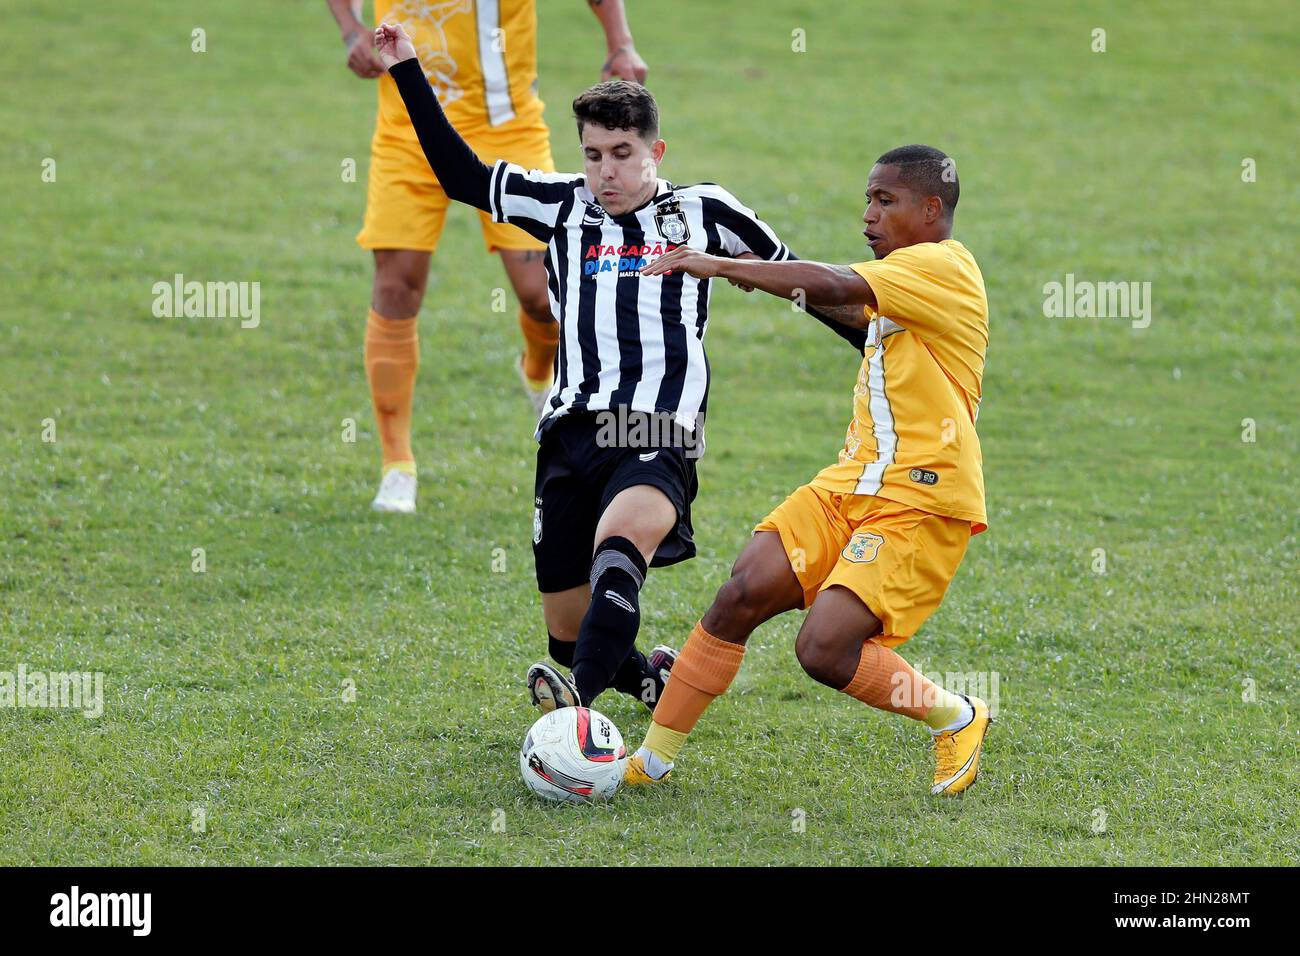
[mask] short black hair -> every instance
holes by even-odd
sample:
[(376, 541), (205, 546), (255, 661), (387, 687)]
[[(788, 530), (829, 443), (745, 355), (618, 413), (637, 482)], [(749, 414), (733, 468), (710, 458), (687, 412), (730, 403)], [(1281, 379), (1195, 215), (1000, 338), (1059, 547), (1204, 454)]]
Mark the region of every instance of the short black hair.
[(876, 165), (895, 166), (904, 185), (923, 196), (937, 196), (943, 201), (945, 218), (951, 220), (959, 198), (960, 191), (955, 162), (940, 150), (930, 146), (914, 144), (891, 149), (878, 158)]
[(659, 115), (657, 103), (652, 93), (643, 85), (620, 79), (613, 79), (596, 85), (586, 90), (573, 101), (572, 107), (580, 138), (585, 124), (590, 123), (610, 129), (633, 129), (646, 140), (657, 140), (659, 132)]

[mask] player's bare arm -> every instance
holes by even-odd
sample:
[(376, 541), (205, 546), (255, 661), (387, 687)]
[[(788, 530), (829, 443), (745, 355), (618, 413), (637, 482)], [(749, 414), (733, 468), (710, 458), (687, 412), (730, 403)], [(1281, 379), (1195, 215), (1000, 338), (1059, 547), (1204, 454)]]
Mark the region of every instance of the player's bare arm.
[(327, 0), (327, 4), (338, 26), (347, 55), (347, 67), (360, 78), (376, 78), (385, 71), (374, 51), (372, 33), (362, 19), (363, 0)]
[(602, 66), (601, 81), (617, 78), (644, 84), (648, 71), (647, 65), (636, 51), (622, 0), (587, 0), (589, 6), (600, 22), (604, 30), (607, 44), (607, 57)]
[[(805, 303), (820, 306), (875, 306), (875, 297), (868, 282), (847, 266), (805, 261), (787, 261), (777, 262), (719, 257), (684, 247), (677, 247), (642, 270), (642, 275), (660, 275), (675, 271), (682, 271), (696, 278), (719, 277), (790, 300), (801, 297)], [(865, 324), (865, 320), (858, 316), (852, 324)]]

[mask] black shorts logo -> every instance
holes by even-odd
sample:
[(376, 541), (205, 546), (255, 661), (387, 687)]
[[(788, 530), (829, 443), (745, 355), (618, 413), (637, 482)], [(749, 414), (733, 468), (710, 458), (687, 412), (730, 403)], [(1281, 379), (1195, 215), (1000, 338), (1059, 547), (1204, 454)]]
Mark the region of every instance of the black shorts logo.
[(914, 482), (932, 486), (938, 483), (939, 477), (936, 472), (925, 469), (917, 468), (912, 468), (909, 473), (909, 478)]

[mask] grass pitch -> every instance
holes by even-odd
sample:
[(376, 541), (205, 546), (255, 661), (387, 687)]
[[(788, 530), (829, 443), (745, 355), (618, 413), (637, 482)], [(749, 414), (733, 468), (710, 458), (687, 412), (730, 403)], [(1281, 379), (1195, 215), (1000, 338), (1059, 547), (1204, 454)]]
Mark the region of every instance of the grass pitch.
[[(360, 357), (371, 262), (352, 240), (362, 215), (374, 88), (348, 74), (325, 4), (225, 2), (66, 5), (48, 56), (22, 42), (50, 25), (33, 7), (7, 11), (2, 50), (0, 306), (0, 670), (103, 672), (104, 714), (0, 706), (0, 864), (235, 864), (500, 863), (1283, 864), (1300, 852), (1300, 644), (1297, 637), (1296, 162), (1300, 101), (1283, 64), (1296, 62), (1299, 8), (1273, 2), (1110, 4), (915, 3), (887, 15), (860, 5), (662, 2), (630, 13), (662, 109), (668, 179), (719, 181), (760, 212), (801, 256), (845, 263), (868, 255), (859, 235), (865, 177), (875, 155), (903, 142), (932, 142), (957, 158), (964, 188), (955, 231), (979, 259), (989, 288), (992, 335), (980, 422), (992, 529), (975, 540), (943, 606), (902, 653), (927, 673), (997, 672), (1000, 707), (975, 789), (958, 801), (929, 798), (930, 751), (924, 730), (813, 684), (793, 660), (794, 613), (759, 630), (733, 690), (712, 708), (686, 748), (674, 785), (587, 808), (543, 806), (519, 784), (515, 751), (532, 717), (520, 677), (546, 647), (531, 565), (532, 423), (510, 364), (519, 346), (514, 311), (492, 312), (493, 290), (507, 285), (467, 209), (451, 215), (421, 318), (422, 360), (414, 420), (422, 499), (414, 520), (371, 514), (379, 454)], [(650, 576), (641, 645), (682, 642), (759, 518), (836, 455), (848, 417), (857, 360), (847, 345), (778, 301), (719, 286), (708, 339), (715, 383), (696, 514), (700, 559)], [(598, 75), (603, 38), (583, 4), (541, 5), (541, 85), (561, 169), (580, 164), (566, 104)], [(153, 283), (184, 278), (261, 283), (260, 324), (153, 316)], [(1043, 285), (1078, 280), (1151, 282), (1152, 320), (1045, 318)], [(611, 692), (598, 702), (635, 746), (648, 722), (642, 707)]]

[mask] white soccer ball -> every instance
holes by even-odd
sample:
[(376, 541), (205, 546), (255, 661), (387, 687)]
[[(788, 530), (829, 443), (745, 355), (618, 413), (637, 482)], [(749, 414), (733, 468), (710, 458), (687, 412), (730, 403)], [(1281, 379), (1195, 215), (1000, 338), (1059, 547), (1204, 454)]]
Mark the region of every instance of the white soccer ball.
[(525, 737), (520, 753), (520, 769), (525, 784), (537, 795), (552, 801), (587, 802), (611, 797), (620, 786), (628, 757), (622, 736), (611, 720), (598, 712), (585, 707), (561, 707), (545, 715), (535, 722)]

